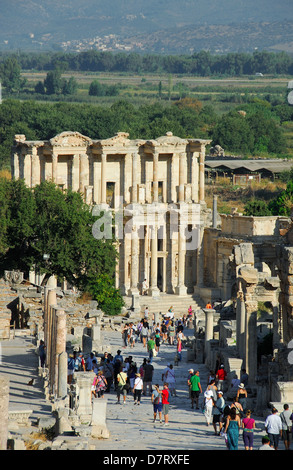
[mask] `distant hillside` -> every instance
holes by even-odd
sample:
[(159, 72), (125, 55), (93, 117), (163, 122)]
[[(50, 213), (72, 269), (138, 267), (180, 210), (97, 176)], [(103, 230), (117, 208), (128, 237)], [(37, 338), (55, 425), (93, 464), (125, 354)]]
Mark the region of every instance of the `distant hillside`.
[(252, 52), (257, 49), (277, 52), (282, 51), (293, 53), (293, 21), (283, 21), (281, 22), (273, 22), (249, 23), (220, 25), (190, 26), (167, 30), (168, 31), (158, 31), (151, 34), (140, 35), (128, 38), (123, 42), (127, 45), (134, 45), (135, 50), (151, 51), (155, 53), (182, 54), (197, 52), (203, 50), (208, 50), (213, 53), (244, 52)]
[[(257, 35), (262, 38), (260, 44), (266, 45), (266, 41), (272, 43), (271, 48), (277, 46), (283, 50), (283, 43), (292, 41), (292, 37), (284, 38), (276, 36), (282, 33), (282, 21), (293, 21), (292, 0), (225, 0), (142, 0), (31, 0), (1, 0), (0, 17), (0, 50), (7, 50), (19, 48), (23, 50), (47, 50), (53, 47), (57, 48), (67, 41), (69, 49), (71, 41), (91, 42), (91, 38), (115, 35), (117, 43), (124, 42), (133, 43), (132, 38), (139, 37), (144, 49), (151, 52), (156, 50), (177, 51), (175, 45), (179, 43), (179, 48), (206, 48), (218, 46), (227, 50), (227, 41), (231, 41), (229, 47), (237, 50), (244, 47), (245, 41), (252, 42), (254, 37), (253, 24), (257, 26)], [(273, 29), (276, 24), (280, 25), (276, 33)], [(249, 30), (245, 30), (245, 24), (252, 25)], [(239, 38), (235, 33), (239, 27)], [(224, 25), (234, 25), (232, 28)], [(186, 31), (188, 38), (184, 37)], [(248, 39), (247, 34), (252, 35)]]

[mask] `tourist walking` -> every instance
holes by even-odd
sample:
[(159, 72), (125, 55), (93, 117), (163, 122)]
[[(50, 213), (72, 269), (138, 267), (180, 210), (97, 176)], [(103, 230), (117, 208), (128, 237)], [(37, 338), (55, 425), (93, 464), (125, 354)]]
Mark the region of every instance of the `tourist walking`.
[(162, 393), (159, 388), (159, 384), (157, 384), (154, 386), (154, 390), (153, 390), (151, 399), (153, 406), (153, 414), (154, 412), (153, 422), (155, 422), (157, 417), (157, 413), (159, 416), (159, 420), (161, 424), (162, 422), (162, 410), (163, 406), (162, 401)]
[(143, 394), (147, 396), (147, 388), (150, 396), (152, 393), (152, 379), (153, 381), (154, 368), (150, 361), (150, 359), (144, 359), (143, 370)]
[(204, 414), (207, 426), (209, 426), (212, 422), (212, 412), (214, 404), (213, 396), (213, 392), (211, 389), (207, 389), (204, 393), (204, 397), (205, 401), (204, 402)]
[(99, 398), (104, 398), (104, 393), (107, 387), (107, 382), (102, 370), (99, 370), (98, 375), (97, 373), (96, 388), (96, 392)]
[(243, 383), (240, 383), (238, 387), (238, 390), (236, 396), (237, 401), (241, 404), (244, 414), (246, 412), (247, 404), (247, 391)]
[(180, 335), (177, 335), (177, 353), (178, 361), (181, 361), (182, 359), (182, 350), (183, 346), (182, 345), (182, 341)]
[(245, 450), (253, 450), (253, 442), (255, 425), (255, 421), (251, 416), (251, 411), (247, 409), (246, 413), (246, 417), (242, 419), (243, 436), (243, 440), (245, 448)]
[(243, 410), (242, 406), (237, 400), (237, 398), (235, 398), (232, 402), (230, 406), (231, 410), (233, 408), (235, 408), (236, 412), (236, 414), (240, 416), (242, 419), (243, 415)]
[(193, 410), (194, 406), (194, 400), (196, 403), (196, 409), (199, 409), (199, 397), (201, 392), (202, 394), (202, 389), (200, 381), (199, 373), (198, 369), (190, 378), (188, 384), (189, 382), (191, 394), (191, 407)]
[(175, 330), (175, 326), (173, 321), (172, 320), (168, 326), (168, 340), (170, 345), (172, 345), (174, 344)]
[(163, 380), (168, 383), (168, 386), (171, 396), (177, 396), (176, 387), (176, 381), (175, 372), (171, 363), (167, 368), (164, 375), (164, 379)]
[(227, 436), (227, 448), (230, 450), (238, 450), (239, 430), (241, 423), (239, 415), (236, 414), (236, 412), (235, 408), (231, 408), (230, 411), (229, 415), (227, 416), (227, 420), (225, 428), (225, 432)]
[(222, 390), (224, 393), (224, 384), (227, 376), (227, 372), (225, 371), (224, 366), (225, 365), (221, 364), (219, 369), (217, 370), (216, 375), (216, 381), (218, 390)]
[(149, 354), (149, 359), (151, 363), (152, 363), (154, 355), (155, 347), (155, 341), (153, 337), (150, 337), (150, 338), (147, 343), (147, 350)]
[(104, 364), (103, 368), (103, 372), (106, 379), (107, 383), (106, 393), (109, 393), (111, 389), (112, 383), (113, 385), (114, 373), (114, 367), (109, 357)]
[(265, 428), (268, 435), (270, 439), (270, 446), (277, 450), (278, 448), (280, 435), (282, 435), (282, 422), (280, 417), (277, 413), (279, 411), (275, 408), (273, 408), (271, 414), (266, 418), (265, 423)]
[(288, 404), (284, 404), (283, 410), (280, 414), (280, 416), (282, 423), (282, 437), (284, 442), (285, 450), (289, 450), (290, 446), (291, 436), (292, 425), (291, 420), (291, 413), (289, 409), (289, 405)]
[[(217, 399), (214, 403), (213, 410), (212, 409), (213, 421), (213, 425), (215, 432), (216, 436), (221, 434), (222, 426), (223, 426), (222, 417), (225, 405), (225, 400), (223, 396), (223, 392), (221, 391), (217, 391)], [(217, 431), (217, 427), (219, 424), (219, 431)]]
[(167, 426), (168, 426), (169, 422), (169, 413), (170, 401), (169, 396), (170, 398), (170, 392), (168, 387), (168, 383), (164, 383), (162, 393), (162, 403), (163, 407), (162, 409), (164, 417), (164, 425)]
[(117, 403), (121, 404), (120, 403), (120, 396), (123, 395), (123, 404), (127, 403), (126, 402), (127, 390), (127, 374), (126, 369), (122, 369), (122, 367), (120, 371), (117, 375)]
[(155, 347), (157, 354), (159, 353), (160, 345), (161, 338), (160, 329), (156, 329), (155, 334)]
[(147, 322), (145, 321), (144, 320), (141, 329), (141, 338), (143, 343), (143, 347), (146, 347), (147, 340), (148, 338), (149, 330), (149, 326)]
[(167, 343), (167, 326), (165, 321), (163, 320), (161, 324), (161, 328), (162, 340), (162, 344)]
[(122, 338), (123, 348), (126, 348), (128, 344), (128, 324), (126, 324), (122, 326), (122, 330), (121, 335), (122, 333)]
[(143, 381), (139, 373), (136, 373), (136, 375), (133, 388), (134, 400), (134, 404), (140, 405), (141, 400), (141, 396), (143, 388)]
[(46, 349), (45, 344), (43, 340), (40, 340), (39, 349), (40, 366), (43, 367), (45, 366), (46, 354)]

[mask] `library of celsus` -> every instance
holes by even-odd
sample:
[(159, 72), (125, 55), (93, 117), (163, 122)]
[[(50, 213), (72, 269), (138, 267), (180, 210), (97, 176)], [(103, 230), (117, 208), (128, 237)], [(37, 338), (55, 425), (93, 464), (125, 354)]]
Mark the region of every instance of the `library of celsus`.
[(61, 188), (82, 192), (85, 202), (101, 210), (109, 209), (112, 214), (120, 214), (123, 210), (123, 227), (115, 233), (119, 244), (119, 261), (116, 284), (124, 295), (131, 295), (140, 292), (142, 282), (146, 280), (149, 296), (157, 296), (161, 292), (182, 295), (193, 292), (200, 281), (201, 274), (199, 256), (203, 225), (201, 221), (201, 208), (205, 208), (204, 197), (204, 166), (206, 145), (211, 141), (198, 139), (183, 139), (176, 137), (170, 132), (154, 140), (130, 140), (128, 134), (121, 132), (111, 138), (103, 140), (93, 140), (76, 132), (64, 132), (47, 141), (27, 141), (25, 135), (16, 135), (12, 152), (12, 177), (24, 179), (28, 187), (33, 187), (44, 180), (52, 180)]

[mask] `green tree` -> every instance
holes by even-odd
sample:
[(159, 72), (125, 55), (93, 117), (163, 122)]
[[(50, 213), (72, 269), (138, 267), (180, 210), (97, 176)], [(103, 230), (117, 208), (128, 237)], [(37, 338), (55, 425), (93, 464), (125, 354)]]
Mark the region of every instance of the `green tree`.
[[(27, 273), (30, 269), (34, 268), (45, 274), (44, 285), (50, 276), (54, 275), (60, 280), (66, 279), (73, 285), (84, 292), (102, 273), (114, 278), (117, 254), (113, 240), (97, 240), (92, 233), (92, 228), (96, 219), (92, 214), (90, 207), (83, 202), (82, 195), (76, 192), (68, 191), (63, 191), (51, 182), (45, 181), (33, 189), (27, 188), (22, 180), (0, 181), (0, 213), (2, 217), (1, 221), (0, 248), (0, 269), (21, 269)], [(44, 260), (44, 254), (49, 254), (49, 260)]]
[(124, 302), (118, 289), (115, 288), (114, 282), (114, 278), (106, 274), (102, 274), (97, 278), (90, 283), (89, 287), (89, 291), (93, 298), (98, 301), (99, 307), (108, 315), (117, 315), (121, 313), (121, 308), (124, 306)]
[(56, 69), (48, 72), (46, 77), (44, 81), (44, 87), (48, 95), (56, 94), (60, 94), (62, 92), (63, 82), (61, 77), (61, 73), (60, 69)]
[(247, 216), (267, 216), (271, 215), (271, 210), (270, 210), (266, 201), (260, 200), (252, 200), (247, 203), (244, 208), (244, 215)]
[(279, 196), (271, 201), (270, 202), (268, 206), (272, 214), (272, 215), (279, 216), (279, 215), (288, 217), (291, 216), (293, 207), (293, 180), (290, 180), (287, 184), (287, 186), (285, 190), (283, 190)]
[(212, 133), (213, 145), (218, 144), (227, 151), (246, 154), (252, 152), (254, 148), (254, 136), (247, 120), (244, 116), (235, 111), (232, 111), (221, 118), (215, 126)]
[(9, 93), (21, 91), (19, 90), (25, 86), (26, 80), (21, 77), (21, 68), (16, 58), (14, 57), (8, 57), (5, 61), (0, 64), (0, 78), (2, 85), (6, 88)]

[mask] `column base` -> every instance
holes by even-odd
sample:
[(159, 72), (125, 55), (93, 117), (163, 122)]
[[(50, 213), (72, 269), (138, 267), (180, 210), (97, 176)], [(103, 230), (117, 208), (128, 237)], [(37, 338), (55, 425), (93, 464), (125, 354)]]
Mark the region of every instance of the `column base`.
[(182, 296), (187, 294), (187, 287), (184, 285), (180, 285), (182, 286), (177, 286), (175, 289), (175, 293), (176, 295), (180, 295)]
[(159, 297), (160, 295), (160, 289), (159, 291), (158, 287), (150, 287), (148, 290), (148, 295), (152, 297)]
[(129, 288), (128, 292), (128, 296), (131, 297), (133, 295), (139, 295), (139, 291), (138, 288)]

